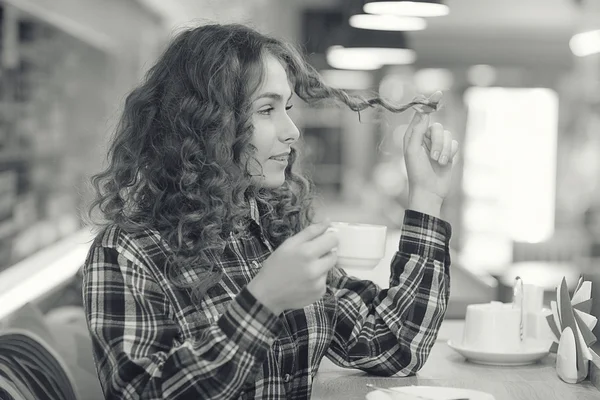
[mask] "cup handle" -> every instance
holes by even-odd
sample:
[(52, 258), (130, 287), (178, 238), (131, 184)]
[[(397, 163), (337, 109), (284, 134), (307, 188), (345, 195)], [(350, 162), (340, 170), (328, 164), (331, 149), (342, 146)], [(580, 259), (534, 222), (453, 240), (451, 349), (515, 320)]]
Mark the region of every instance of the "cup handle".
[(512, 300), (513, 307), (520, 307), (520, 317), (519, 330), (520, 340), (523, 341), (524, 337), (523, 305), (524, 293), (523, 279), (519, 276), (516, 276), (513, 286), (513, 302)]

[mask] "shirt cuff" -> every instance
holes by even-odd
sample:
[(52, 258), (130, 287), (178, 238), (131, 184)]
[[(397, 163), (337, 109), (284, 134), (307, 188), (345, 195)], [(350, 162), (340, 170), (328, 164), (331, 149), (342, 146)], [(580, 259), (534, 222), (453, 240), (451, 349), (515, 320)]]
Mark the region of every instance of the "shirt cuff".
[(282, 327), (281, 322), (277, 315), (271, 311), (254, 297), (245, 286), (231, 303), (229, 309), (218, 319), (218, 325), (223, 332), (243, 350), (253, 355), (257, 355), (269, 349), (278, 335)]
[(405, 210), (404, 220), (401, 237), (399, 244), (399, 252), (407, 254), (415, 254), (444, 263), (446, 258), (449, 247), (449, 243), (452, 233), (451, 226), (448, 222), (430, 215), (412, 210)]

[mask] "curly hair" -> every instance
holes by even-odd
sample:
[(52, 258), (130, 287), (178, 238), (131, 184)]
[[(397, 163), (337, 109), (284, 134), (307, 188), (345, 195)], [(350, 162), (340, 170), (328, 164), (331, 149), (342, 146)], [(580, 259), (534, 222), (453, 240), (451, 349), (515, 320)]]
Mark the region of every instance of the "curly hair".
[[(253, 196), (266, 211), (262, 222), (269, 239), (276, 246), (311, 223), (313, 218), (311, 185), (307, 179), (293, 171), (298, 152), (293, 149), (285, 174), (285, 183), (275, 190), (252, 186), (247, 164), (255, 149), (251, 144), (253, 129), (251, 122), (251, 96), (264, 80), (266, 55), (271, 55), (278, 59), (285, 68), (296, 95), (308, 103), (329, 99), (338, 100), (356, 112), (379, 105), (393, 112), (404, 111), (408, 106), (398, 107), (377, 96), (367, 98), (351, 95), (342, 90), (327, 86), (316, 71), (293, 46), (240, 24), (210, 24), (182, 31), (171, 43), (146, 75), (142, 83), (127, 96), (124, 108), (108, 152), (108, 166), (90, 180), (97, 194), (88, 211), (89, 219), (101, 229), (113, 224), (128, 232), (137, 233), (157, 231), (171, 251), (167, 268), (168, 277), (179, 287), (191, 289), (193, 297), (198, 300), (222, 278), (222, 272), (214, 261), (223, 254), (227, 238), (243, 234), (247, 230), (250, 210), (248, 196)], [(182, 276), (192, 267), (201, 272), (198, 282), (186, 283)], [(93, 216), (96, 208), (101, 212), (102, 221)]]

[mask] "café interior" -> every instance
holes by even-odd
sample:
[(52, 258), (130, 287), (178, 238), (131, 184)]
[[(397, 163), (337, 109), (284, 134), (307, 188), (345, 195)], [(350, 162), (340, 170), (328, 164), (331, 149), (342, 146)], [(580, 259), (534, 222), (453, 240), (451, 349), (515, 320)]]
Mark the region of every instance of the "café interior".
[[(104, 165), (107, 142), (127, 93), (136, 85), (179, 28), (214, 22), (240, 22), (299, 45), (329, 85), (357, 94), (376, 93), (400, 104), (441, 89), (443, 96), (441, 106), (430, 118), (450, 130), (460, 145), (451, 190), (443, 205), (441, 217), (452, 224), (452, 283), (446, 321), (464, 321), (470, 304), (514, 301), (515, 278), (542, 287), (544, 307), (550, 307), (564, 278), (570, 296), (583, 278), (591, 283), (592, 315), (600, 316), (600, 248), (600, 0), (420, 0), (411, 3), (425, 7), (423, 12), (393, 13), (392, 2), (351, 0), (0, 0), (0, 324), (26, 305), (33, 305), (49, 319), (82, 313), (81, 268), (93, 237), (82, 216), (93, 194), (88, 179)], [(413, 112), (395, 114), (373, 108), (356, 113), (339, 106), (309, 106), (298, 99), (289, 113), (301, 132), (302, 169), (318, 189), (317, 214), (338, 221), (387, 225), (386, 255), (374, 269), (349, 271), (352, 275), (373, 281), (383, 288), (389, 285), (389, 264), (396, 250), (408, 198), (408, 181), (403, 156), (403, 136)], [(331, 398), (345, 381), (326, 368), (312, 398)], [(565, 399), (600, 398), (591, 374), (578, 390), (552, 386)], [(498, 391), (496, 399), (529, 398), (521, 392)], [(365, 398), (362, 386), (355, 398)]]

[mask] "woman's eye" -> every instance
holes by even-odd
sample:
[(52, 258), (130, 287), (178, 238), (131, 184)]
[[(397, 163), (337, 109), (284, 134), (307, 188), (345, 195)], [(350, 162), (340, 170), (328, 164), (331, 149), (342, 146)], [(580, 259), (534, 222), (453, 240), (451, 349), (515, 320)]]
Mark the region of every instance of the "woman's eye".
[(271, 107), (257, 111), (261, 114), (266, 115), (270, 115), (270, 113), (275, 109), (272, 107)]
[[(276, 110), (275, 109), (274, 107), (270, 107), (268, 108), (262, 109), (257, 112), (263, 115), (270, 115), (272, 111)], [(294, 105), (287, 105), (285, 108), (286, 111), (290, 110), (293, 106)]]

